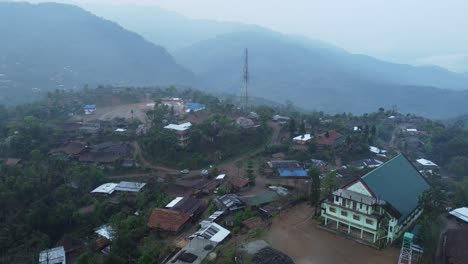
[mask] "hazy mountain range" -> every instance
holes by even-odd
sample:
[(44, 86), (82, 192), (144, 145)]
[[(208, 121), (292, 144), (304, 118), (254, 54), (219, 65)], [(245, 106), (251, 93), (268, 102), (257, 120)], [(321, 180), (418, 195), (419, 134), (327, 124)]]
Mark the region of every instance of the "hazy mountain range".
[(54, 4), (0, 3), (0, 70), (0, 100), (9, 103), (25, 98), (17, 96), (18, 92), (27, 96), (31, 91), (75, 88), (82, 87), (86, 84), (93, 86), (100, 84), (131, 85), (143, 85), (196, 84), (196, 79), (190, 71), (176, 64), (172, 56), (162, 47), (146, 41), (140, 36), (124, 29), (116, 23), (104, 20), (80, 8), (70, 5)]
[(9, 41), (0, 43), (0, 95), (28, 91), (34, 87), (47, 89), (80, 87), (85, 84), (146, 85), (182, 84), (229, 94), (239, 94), (242, 80), (243, 50), (248, 47), (251, 78), (250, 91), (252, 95), (280, 102), (291, 101), (303, 109), (333, 112), (350, 112), (361, 113), (375, 110), (379, 107), (390, 107), (395, 105), (402, 111), (440, 118), (468, 113), (468, 91), (459, 91), (468, 88), (468, 76), (451, 72), (438, 67), (419, 67), (385, 62), (368, 56), (352, 54), (342, 49), (323, 42), (302, 37), (282, 34), (253, 25), (189, 19), (174, 13), (159, 9), (143, 10), (139, 8), (124, 8), (119, 11), (91, 9), (98, 15), (115, 21), (121, 25), (99, 18), (77, 7), (68, 5), (46, 4), (2, 3), (0, 7), (0, 35)]

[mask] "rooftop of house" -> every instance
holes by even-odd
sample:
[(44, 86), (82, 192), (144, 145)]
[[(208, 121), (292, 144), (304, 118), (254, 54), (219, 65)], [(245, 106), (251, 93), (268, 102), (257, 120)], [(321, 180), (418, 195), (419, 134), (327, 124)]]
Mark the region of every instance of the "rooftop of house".
[(401, 215), (399, 222), (407, 218), (418, 206), (420, 196), (424, 191), (429, 189), (429, 185), (425, 179), (406, 157), (402, 153), (368, 173), (360, 178), (371, 191), (374, 197), (380, 199), (384, 200), (396, 209)]
[(5, 160), (5, 165), (8, 166), (15, 166), (19, 164), (22, 160), (21, 159), (13, 158), (9, 158)]
[(335, 142), (343, 137), (341, 134), (334, 130), (329, 130), (327, 135), (327, 132), (321, 133), (316, 134), (316, 143), (320, 145), (331, 145), (335, 144)]
[(278, 172), (281, 177), (308, 177), (308, 171), (303, 169), (278, 169)]
[(163, 230), (163, 231), (176, 232), (180, 231), (185, 224), (189, 221), (190, 215), (172, 210), (159, 208), (155, 208), (152, 213), (148, 221), (148, 227), (153, 228), (157, 228)]
[(373, 146), (369, 146), (369, 151), (376, 154), (386, 153), (386, 151), (377, 147)]
[(230, 231), (219, 225), (213, 222), (213, 223), (201, 228), (200, 230), (194, 233), (191, 237), (200, 237), (209, 240), (213, 242), (220, 243), (227, 237), (229, 236), (230, 232)]
[(222, 196), (217, 198), (217, 202), (218, 200), (222, 205), (225, 208), (231, 210), (229, 211), (233, 211), (244, 208), (245, 206), (241, 199), (235, 194), (226, 194)]
[(300, 135), (293, 138), (294, 141), (303, 141), (305, 142), (310, 140), (314, 137), (310, 134), (303, 134), (305, 135)]
[(140, 192), (142, 189), (146, 184), (146, 183), (137, 182), (121, 181), (115, 188), (116, 191), (135, 192)]
[(319, 168), (321, 167), (325, 167), (327, 166), (327, 162), (323, 160), (313, 159), (311, 159), (311, 161), (312, 165)]
[(275, 115), (271, 118), (275, 121), (283, 120), (287, 121), (285, 120), (290, 120), (290, 118), (286, 116), (276, 115)]
[(424, 166), (438, 167), (438, 165), (431, 161), (423, 158), (419, 159), (417, 159), (416, 162)]
[(115, 189), (118, 184), (114, 183), (105, 183), (92, 190), (91, 193), (112, 194), (115, 190)]
[(226, 174), (220, 174), (214, 179), (219, 180), (221, 180), (225, 178)]
[(230, 178), (229, 176), (229, 183), (235, 188), (240, 189), (245, 187), (249, 184), (249, 180), (244, 178), (235, 176), (231, 176)]
[(259, 206), (267, 204), (272, 202), (278, 199), (279, 195), (275, 192), (271, 191), (267, 191), (262, 193), (251, 196), (243, 197), (241, 198), (247, 205), (252, 206)]
[(185, 104), (185, 109), (186, 107), (187, 112), (192, 111), (196, 111), (205, 109), (207, 107), (203, 104), (202, 104), (194, 102), (190, 102), (190, 103)]
[[(192, 197), (186, 197), (181, 199), (180, 200), (178, 196), (175, 200), (178, 202), (168, 204), (170, 209), (183, 213), (190, 215), (190, 216), (195, 215), (201, 212), (205, 207), (205, 205), (202, 200), (197, 199)], [(167, 204), (165, 208), (168, 208)]]
[(57, 264), (62, 263), (66, 263), (66, 256), (65, 252), (64, 247), (60, 246), (62, 247), (58, 247), (45, 250), (40, 252), (39, 257), (39, 264), (53, 264), (51, 263)]
[(82, 108), (87, 110), (94, 109), (96, 108), (96, 105), (94, 104), (89, 104), (91, 105), (86, 105)]
[(130, 151), (130, 147), (128, 144), (120, 142), (106, 142), (90, 146), (91, 152), (105, 152), (112, 153), (124, 156), (129, 155)]
[(458, 208), (453, 210), (449, 212), (449, 214), (455, 216), (455, 217), (468, 223), (468, 207), (461, 207), (463, 208)]
[(194, 264), (200, 264), (212, 250), (216, 247), (217, 243), (203, 238), (198, 237), (194, 237), (189, 243), (176, 254), (168, 261), (165, 263), (178, 264), (185, 264), (189, 263)]
[(96, 229), (95, 228), (95, 233), (102, 237), (103, 237), (109, 240), (110, 241), (112, 241), (115, 235), (115, 232), (112, 226), (108, 224), (104, 225), (103, 225)]
[(65, 154), (70, 155), (77, 155), (87, 148), (87, 145), (84, 143), (76, 141), (72, 141), (74, 142), (70, 142), (62, 148), (61, 149)]
[(164, 127), (164, 128), (177, 131), (186, 131), (190, 129), (192, 125), (190, 122), (185, 122), (187, 123), (177, 124), (170, 124)]
[(111, 163), (115, 162), (121, 158), (120, 154), (109, 152), (90, 152), (80, 155), (79, 160), (80, 162), (97, 163)]
[(295, 160), (271, 160), (267, 162), (267, 164), (268, 166), (273, 169), (278, 169), (282, 168), (287, 169), (302, 168), (301, 164), (297, 161)]
[(383, 162), (379, 160), (375, 159), (362, 159), (364, 160), (360, 160), (349, 162), (349, 166), (354, 167), (360, 168), (367, 167), (374, 168), (372, 167), (377, 167), (383, 164)]

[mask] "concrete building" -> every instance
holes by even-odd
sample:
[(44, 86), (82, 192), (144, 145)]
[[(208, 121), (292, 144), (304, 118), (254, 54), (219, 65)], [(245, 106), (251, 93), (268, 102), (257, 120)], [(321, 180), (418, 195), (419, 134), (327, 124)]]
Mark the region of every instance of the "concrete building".
[(187, 146), (190, 138), (190, 129), (192, 125), (189, 121), (185, 123), (181, 124), (170, 124), (164, 127), (165, 129), (169, 129), (174, 131), (176, 135), (178, 142), (179, 146), (183, 147)]
[(398, 155), (374, 170), (342, 187), (334, 192), (321, 203), (321, 215), (325, 221), (323, 227), (334, 232), (340, 232), (374, 246), (380, 247), (390, 244), (402, 234), (421, 214), (422, 210), (419, 206), (419, 197), (425, 190), (429, 189), (429, 185), (424, 178), (404, 155)]

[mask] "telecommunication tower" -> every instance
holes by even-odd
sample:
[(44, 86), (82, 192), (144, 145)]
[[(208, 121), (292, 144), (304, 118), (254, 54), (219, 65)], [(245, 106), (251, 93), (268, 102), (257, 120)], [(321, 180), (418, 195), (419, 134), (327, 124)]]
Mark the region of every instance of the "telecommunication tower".
[(244, 60), (243, 73), (243, 83), (241, 91), (241, 106), (242, 104), (243, 108), (247, 108), (249, 103), (248, 92), (248, 87), (250, 76), (249, 77), (248, 60), (248, 50), (249, 49), (245, 48)]

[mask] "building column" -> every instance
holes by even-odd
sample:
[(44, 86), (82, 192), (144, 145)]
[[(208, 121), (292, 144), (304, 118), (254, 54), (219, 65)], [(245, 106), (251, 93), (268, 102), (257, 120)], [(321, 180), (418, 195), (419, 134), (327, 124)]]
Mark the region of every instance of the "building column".
[(361, 229), (361, 231), (360, 238), (363, 239), (363, 229)]
[(327, 221), (328, 223), (327, 219), (328, 220), (327, 216), (324, 216), (325, 220), (325, 226), (327, 226)]
[(373, 243), (375, 243), (376, 239), (376, 233), (374, 233)]
[(351, 228), (350, 224), (348, 224), (348, 235), (350, 232), (350, 228)]
[(338, 231), (339, 227), (339, 220), (335, 221), (337, 222), (336, 228)]

